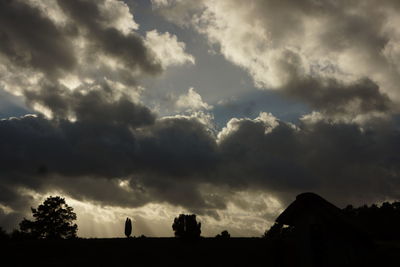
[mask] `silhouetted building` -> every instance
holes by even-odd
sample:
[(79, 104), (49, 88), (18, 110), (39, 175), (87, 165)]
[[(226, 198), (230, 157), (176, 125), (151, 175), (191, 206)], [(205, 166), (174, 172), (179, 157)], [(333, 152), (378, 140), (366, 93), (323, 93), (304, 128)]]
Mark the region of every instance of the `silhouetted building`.
[(289, 205), (285, 211), (281, 213), (272, 227), (266, 236), (276, 241), (280, 249), (279, 253), (284, 262), (282, 266), (361, 266), (366, 254), (372, 249), (372, 243), (363, 231), (344, 215), (340, 209), (314, 193), (304, 193), (297, 196), (295, 201)]

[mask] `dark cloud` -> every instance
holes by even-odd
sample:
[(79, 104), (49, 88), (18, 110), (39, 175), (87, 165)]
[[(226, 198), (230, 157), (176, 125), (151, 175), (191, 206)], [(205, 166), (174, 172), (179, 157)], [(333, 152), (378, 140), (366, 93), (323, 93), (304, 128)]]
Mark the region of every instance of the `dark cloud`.
[(0, 53), (12, 63), (25, 68), (33, 68), (45, 72), (49, 78), (57, 75), (61, 71), (70, 71), (76, 67), (76, 56), (74, 53), (71, 41), (66, 33), (66, 29), (57, 26), (37, 8), (31, 6), (21, 1), (4, 0), (0, 2)]
[(125, 34), (113, 27), (106, 24), (110, 18), (102, 16), (98, 6), (105, 2), (103, 1), (73, 0), (67, 1), (59, 0), (58, 3), (62, 9), (81, 29), (91, 42), (93, 42), (93, 49), (92, 53), (96, 54), (95, 50), (99, 50), (119, 59), (119, 60), (123, 62), (130, 68), (138, 68), (142, 70), (146, 73), (160, 73), (162, 69), (161, 64), (156, 58), (152, 51), (146, 47), (142, 38), (133, 32)]
[(381, 199), (399, 197), (398, 162), (399, 158), (393, 151), (398, 149), (400, 133), (387, 125), (382, 125), (372, 128), (361, 129), (357, 124), (331, 123), (323, 121), (313, 122), (305, 122), (296, 128), (282, 122), (269, 133), (265, 135), (265, 128), (261, 122), (245, 120), (238, 123), (236, 131), (226, 137), (220, 145), (225, 157), (224, 165), (230, 166), (229, 179), (236, 180), (241, 184), (257, 187), (262, 187), (266, 190), (297, 193), (305, 191), (315, 191), (325, 195), (339, 204), (371, 202)]
[(11, 172), (15, 170), (33, 176), (40, 176), (44, 173), (59, 173), (70, 176), (93, 175), (116, 177), (129, 174), (129, 170), (133, 168), (132, 156), (137, 148), (135, 139), (128, 127), (105, 123), (101, 124), (76, 122), (72, 123), (65, 120), (59, 121), (49, 121), (41, 117), (28, 116), (20, 119), (14, 119), (2, 122), (1, 126), (4, 139), (2, 146), (2, 171)]
[(367, 78), (361, 79), (357, 81), (349, 82), (344, 82), (334, 78), (326, 78), (307, 76), (301, 75), (301, 58), (295, 53), (291, 51), (286, 51), (285, 56), (280, 60), (278, 64), (281, 71), (286, 73), (289, 77), (285, 85), (282, 89), (283, 93), (289, 97), (297, 99), (309, 104), (311, 108), (315, 109), (328, 115), (336, 115), (352, 117), (356, 114), (367, 114), (371, 112), (391, 113), (393, 107), (393, 103), (387, 95), (381, 92), (378, 84)]
[[(288, 90), (292, 95), (298, 98), (302, 98), (302, 96), (307, 95), (307, 100), (303, 96), (303, 100), (310, 103), (312, 107), (318, 110), (334, 114), (339, 113), (346, 114), (351, 112), (361, 114), (365, 114), (374, 111), (385, 113), (390, 112), (392, 103), (387, 95), (381, 93), (377, 84), (368, 79), (363, 79), (353, 83), (348, 84), (344, 84), (334, 79), (328, 79), (324, 81), (317, 81), (311, 79), (303, 82), (305, 83), (291, 84)], [(351, 106), (350, 110), (346, 107)]]
[[(136, 129), (128, 124), (113, 124), (60, 120), (52, 121), (39, 116), (28, 116), (21, 118), (1, 121), (1, 175), (3, 188), (17, 188), (21, 186), (40, 191), (61, 190), (78, 199), (89, 200), (109, 205), (137, 207), (150, 202), (167, 202), (174, 205), (180, 205), (202, 214), (211, 214), (214, 210), (225, 209), (230, 193), (209, 194), (201, 188), (206, 184), (231, 188), (232, 192), (246, 190), (260, 190), (268, 192), (284, 201), (296, 194), (305, 191), (317, 191), (341, 205), (348, 203), (361, 203), (399, 197), (398, 163), (400, 159), (397, 154), (400, 144), (400, 134), (387, 124), (362, 129), (354, 124), (303, 121), (298, 127), (282, 122), (273, 125), (259, 119), (253, 120), (247, 119), (231, 121), (225, 133), (218, 142), (196, 119), (178, 118), (162, 119)], [(7, 205), (13, 198), (10, 192), (10, 198), (1, 200)], [(123, 187), (120, 181), (128, 181)]]
[(154, 170), (165, 175), (170, 175), (176, 177), (188, 178), (199, 173), (203, 174), (208, 172), (212, 172), (215, 168), (215, 163), (217, 158), (216, 153), (217, 148), (215, 140), (207, 130), (204, 125), (197, 121), (197, 119), (179, 118), (162, 119), (144, 132), (140, 139), (141, 145), (139, 150), (140, 156), (137, 160), (151, 169), (151, 166), (157, 166)]
[(34, 91), (25, 91), (25, 96), (28, 104), (31, 105), (39, 104), (51, 111), (51, 115), (57, 119), (66, 119), (73, 118), (81, 123), (102, 124), (122, 124), (126, 126), (136, 127), (145, 125), (152, 124), (155, 119), (154, 114), (146, 107), (140, 104), (135, 104), (127, 95), (123, 93), (118, 96), (112, 87), (106, 83), (89, 85), (85, 85), (77, 90), (72, 91), (60, 84), (50, 84), (45, 82), (41, 84), (41, 89)]

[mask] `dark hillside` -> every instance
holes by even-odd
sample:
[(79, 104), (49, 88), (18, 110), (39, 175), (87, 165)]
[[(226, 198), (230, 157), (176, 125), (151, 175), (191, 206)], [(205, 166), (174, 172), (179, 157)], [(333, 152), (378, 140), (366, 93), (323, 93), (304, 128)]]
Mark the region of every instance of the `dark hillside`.
[(199, 240), (187, 241), (174, 238), (138, 238), (124, 239), (87, 239), (65, 240), (38, 240), (10, 241), (2, 244), (3, 266), (117, 266), (121, 264), (128, 266), (241, 266), (256, 266), (258, 262), (266, 260), (267, 255), (271, 262), (271, 248), (266, 240), (258, 238), (232, 238), (228, 240), (209, 238), (203, 238)]
[[(174, 238), (136, 238), (126, 239), (121, 238), (117, 239), (86, 239), (64, 240), (26, 240), (22, 241), (12, 240), (1, 243), (1, 266), (119, 266), (123, 264), (127, 266), (298, 266), (296, 265), (287, 265), (292, 261), (290, 255), (290, 249), (268, 239), (256, 238), (234, 238), (226, 239), (204, 238), (199, 240), (187, 241)], [(400, 242), (394, 242), (388, 243), (377, 243), (377, 254), (370, 258), (370, 266), (398, 266), (398, 262), (394, 262), (400, 254)]]

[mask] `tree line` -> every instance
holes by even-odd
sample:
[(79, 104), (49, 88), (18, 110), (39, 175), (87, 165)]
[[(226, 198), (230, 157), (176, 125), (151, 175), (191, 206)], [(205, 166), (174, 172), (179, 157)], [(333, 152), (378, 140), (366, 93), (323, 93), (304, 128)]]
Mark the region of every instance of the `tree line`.
[[(31, 208), (33, 216), (33, 220), (23, 219), (19, 225), (19, 230), (15, 230), (10, 234), (6, 233), (0, 226), (0, 239), (65, 239), (77, 238), (77, 232), (78, 226), (74, 222), (77, 218), (76, 214), (71, 207), (66, 204), (65, 199), (58, 196), (54, 197), (50, 196), (41, 204), (36, 208)], [(371, 206), (364, 205), (360, 207), (356, 208), (350, 205), (343, 209), (343, 214), (353, 221), (371, 235), (376, 240), (400, 240), (400, 202), (385, 202), (379, 206), (373, 203)], [(197, 221), (195, 214), (181, 214), (172, 222), (172, 227), (175, 237), (186, 239), (195, 239), (201, 237), (201, 223)], [(131, 219), (127, 218), (125, 222), (125, 226), (124, 233), (127, 238), (131, 237), (133, 227)], [(229, 232), (226, 229), (216, 236), (216, 238), (230, 238)], [(266, 231), (263, 237), (268, 237), (274, 230), (274, 226)]]
[(356, 208), (350, 205), (343, 209), (344, 214), (348, 217), (352, 219), (358, 225), (368, 232), (373, 239), (380, 240), (400, 240), (400, 202), (395, 202), (391, 203), (385, 202), (379, 206), (375, 204), (369, 205), (371, 206), (364, 205), (360, 207)]
[[(19, 230), (14, 230), (9, 236), (0, 226), (0, 239), (68, 239), (77, 238), (78, 225), (74, 222), (77, 218), (76, 214), (73, 210), (73, 208), (66, 204), (65, 199), (58, 196), (54, 197), (50, 196), (41, 204), (36, 208), (31, 208), (33, 220), (29, 220), (25, 218), (19, 223)], [(176, 218), (174, 220), (172, 226), (176, 238), (193, 239), (200, 238), (201, 232), (201, 223), (197, 221), (195, 214), (181, 214)], [(127, 218), (125, 222), (125, 226), (124, 233), (127, 238), (131, 237), (133, 227), (131, 219)], [(215, 237), (220, 238), (226, 238), (231, 236), (225, 229), (223, 232)], [(144, 235), (139, 237), (145, 237)]]

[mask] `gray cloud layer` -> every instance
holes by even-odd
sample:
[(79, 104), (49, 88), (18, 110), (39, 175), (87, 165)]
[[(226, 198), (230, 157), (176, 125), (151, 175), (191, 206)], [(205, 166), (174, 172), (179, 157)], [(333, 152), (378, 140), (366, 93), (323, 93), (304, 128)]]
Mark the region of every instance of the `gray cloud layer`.
[[(139, 206), (149, 202), (165, 202), (182, 206), (203, 214), (226, 207), (229, 196), (222, 191), (214, 197), (201, 189), (201, 185), (228, 186), (232, 191), (253, 190), (264, 190), (286, 202), (286, 197), (304, 191), (316, 191), (343, 205), (347, 203), (360, 203), (389, 198), (394, 199), (399, 197), (398, 160), (399, 132), (387, 125), (362, 129), (354, 124), (304, 121), (299, 127), (277, 121), (269, 115), (267, 120), (260, 118), (254, 120), (246, 119), (233, 119), (221, 133), (218, 140), (209, 133), (203, 124), (194, 119), (178, 118), (145, 121), (141, 124), (130, 124), (123, 121), (118, 123), (118, 112), (115, 119), (111, 117), (110, 124), (93, 121), (82, 121), (70, 122), (66, 120), (51, 121), (41, 117), (28, 116), (20, 119), (3, 120), (0, 124), (1, 132), (1, 190), (12, 199), (16, 189), (21, 186), (41, 191), (59, 189), (79, 199), (87, 199), (101, 203), (122, 206)], [(129, 179), (129, 189), (118, 186), (119, 179)], [(13, 201), (3, 200), (8, 205), (12, 205)]]

